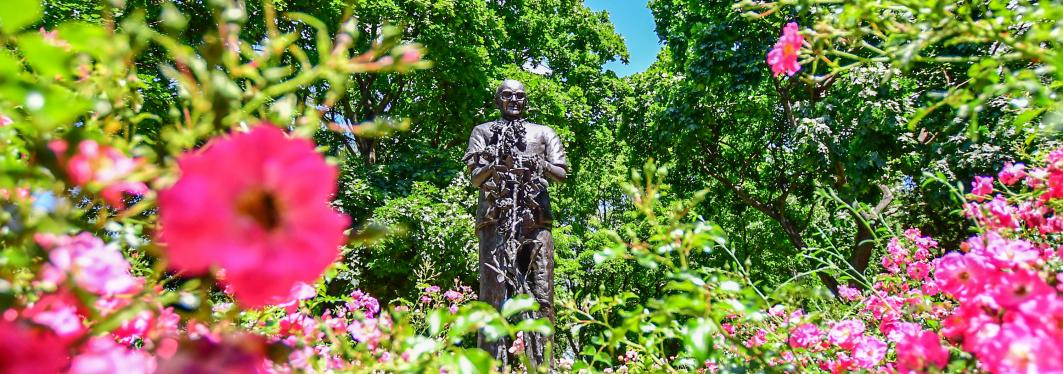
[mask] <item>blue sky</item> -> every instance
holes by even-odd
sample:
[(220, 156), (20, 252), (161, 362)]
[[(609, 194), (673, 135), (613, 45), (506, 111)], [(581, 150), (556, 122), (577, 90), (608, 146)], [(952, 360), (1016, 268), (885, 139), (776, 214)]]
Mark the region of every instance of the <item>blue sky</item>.
[(646, 0), (585, 0), (585, 4), (591, 9), (597, 11), (606, 10), (618, 33), (622, 35), (628, 48), (630, 56), (629, 64), (625, 65), (619, 62), (608, 63), (605, 68), (617, 72), (621, 77), (644, 71), (653, 63), (662, 46), (658, 42), (658, 38), (654, 30), (655, 25), (652, 14), (648, 8)]

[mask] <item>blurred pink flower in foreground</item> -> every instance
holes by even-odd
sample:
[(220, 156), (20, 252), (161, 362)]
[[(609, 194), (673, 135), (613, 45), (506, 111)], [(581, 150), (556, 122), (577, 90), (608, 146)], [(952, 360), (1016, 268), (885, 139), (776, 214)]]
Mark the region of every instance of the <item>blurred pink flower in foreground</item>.
[(281, 301), (276, 303), (276, 305), (284, 308), (289, 314), (297, 310), (301, 301), (311, 299), (318, 295), (314, 287), (304, 282), (296, 282), (286, 300)]
[(84, 351), (72, 359), (70, 374), (119, 373), (133, 374), (148, 373), (155, 373), (156, 359), (146, 352), (138, 350), (131, 350), (118, 344), (108, 337), (94, 337), (86, 343)]
[(183, 341), (173, 357), (159, 361), (156, 373), (162, 374), (175, 373), (267, 373), (269, 365), (267, 358), (270, 346), (262, 336), (247, 334), (231, 334), (219, 339), (202, 338)]
[(68, 273), (78, 286), (96, 295), (109, 296), (133, 292), (140, 288), (142, 279), (136, 278), (130, 273), (130, 265), (117, 247), (112, 245), (107, 245), (101, 240), (88, 233), (82, 233), (75, 236), (57, 236), (49, 234), (38, 234), (35, 238), (38, 244), (48, 251), (49, 261), (42, 269), (42, 279), (54, 284), (62, 284)]
[(920, 331), (912, 335), (906, 337), (897, 343), (897, 363), (902, 372), (925, 372), (930, 371), (931, 366), (940, 369), (946, 368), (949, 360), (949, 354), (947, 349), (941, 345), (939, 336), (931, 331)]
[(88, 331), (75, 296), (67, 291), (61, 293), (47, 294), (37, 301), (29, 308), (22, 312), (23, 316), (38, 325), (47, 327), (65, 342), (72, 342), (84, 336)]
[(790, 22), (785, 27), (782, 35), (771, 51), (767, 54), (767, 62), (771, 67), (773, 74), (777, 77), (785, 73), (789, 76), (796, 74), (801, 68), (797, 60), (799, 51), (802, 45), (804, 38), (799, 32), (799, 28), (798, 24), (794, 22)]
[(72, 154), (68, 156), (68, 144), (62, 140), (55, 140), (49, 143), (49, 148), (55, 153), (59, 164), (64, 170), (71, 182), (82, 187), (98, 185), (100, 194), (107, 203), (119, 209), (124, 208), (124, 194), (141, 195), (148, 191), (147, 186), (141, 182), (125, 180), (129, 175), (133, 173), (140, 163), (137, 159), (131, 158), (115, 148), (99, 145), (95, 140), (82, 140)]
[(185, 153), (178, 161), (182, 177), (174, 185), (159, 194), (161, 238), (171, 268), (191, 274), (201, 274), (215, 267), (225, 271), (225, 281), (239, 303), (246, 307), (258, 307), (287, 296), (297, 282), (313, 283), (339, 255), (338, 248), (345, 240), (344, 232), (350, 220), (330, 207), (330, 200), (336, 189), (337, 170), (315, 152), (313, 143), (307, 139), (291, 138), (275, 126), (263, 123), (244, 133), (214, 139), (201, 150)]
[(58, 372), (66, 367), (69, 360), (65, 351), (66, 347), (57, 336), (47, 329), (35, 329), (21, 324), (0, 319), (0, 372), (11, 374), (34, 373), (53, 373)]

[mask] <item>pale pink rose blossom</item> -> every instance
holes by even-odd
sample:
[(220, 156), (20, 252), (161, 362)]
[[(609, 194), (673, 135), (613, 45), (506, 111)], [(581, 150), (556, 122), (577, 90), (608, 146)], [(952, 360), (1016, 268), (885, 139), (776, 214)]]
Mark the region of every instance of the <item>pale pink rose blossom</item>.
[(853, 353), (853, 358), (855, 365), (862, 368), (869, 369), (876, 367), (885, 357), (887, 352), (888, 346), (883, 340), (870, 336), (863, 336), (857, 339)]
[(759, 329), (746, 341), (746, 346), (751, 348), (754, 347), (758, 347), (765, 344), (767, 341), (767, 331), (763, 329)]
[(863, 322), (857, 319), (852, 319), (835, 322), (828, 332), (828, 341), (833, 344), (838, 346), (844, 349), (851, 350), (856, 343), (857, 338), (861, 337), (865, 330), (865, 326)]
[(525, 349), (524, 334), (523, 330), (516, 333), (516, 337), (508, 350), (509, 354), (520, 355), (524, 354)]
[(850, 287), (846, 285), (840, 285), (838, 291), (841, 298), (848, 301), (856, 301), (861, 299), (862, 297), (860, 290)]
[(360, 290), (355, 290), (351, 296), (352, 300), (347, 303), (348, 310), (353, 311), (362, 311), (367, 318), (374, 318), (379, 314), (380, 310), (379, 301), (375, 298), (366, 293), (365, 293)]
[(443, 296), (448, 300), (453, 302), (461, 299), (463, 295), (460, 293), (456, 291), (452, 290), (449, 290), (445, 292)]

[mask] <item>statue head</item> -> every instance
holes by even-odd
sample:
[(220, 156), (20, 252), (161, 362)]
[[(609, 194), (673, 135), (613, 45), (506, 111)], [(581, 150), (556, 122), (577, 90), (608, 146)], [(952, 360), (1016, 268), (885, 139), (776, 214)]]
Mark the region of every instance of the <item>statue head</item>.
[(503, 119), (510, 120), (521, 119), (527, 105), (527, 99), (524, 86), (521, 82), (515, 80), (505, 79), (496, 90), (495, 99), (496, 107), (501, 111)]

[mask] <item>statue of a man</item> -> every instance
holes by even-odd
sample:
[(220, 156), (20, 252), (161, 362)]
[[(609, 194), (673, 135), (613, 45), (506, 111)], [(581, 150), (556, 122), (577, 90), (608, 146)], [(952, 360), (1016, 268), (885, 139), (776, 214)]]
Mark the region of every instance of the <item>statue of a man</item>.
[[(539, 312), (530, 317), (554, 319), (553, 297), (554, 245), (551, 229), (553, 219), (547, 189), (549, 181), (563, 181), (567, 176), (567, 162), (559, 137), (552, 128), (523, 120), (527, 99), (523, 84), (514, 80), (506, 80), (496, 89), (495, 102), (502, 115), (500, 119), (478, 125), (472, 131), (464, 160), (470, 169), (472, 184), (480, 189), (476, 219), (476, 225), (479, 242), (480, 300), (499, 308), (505, 301), (518, 294), (531, 294), (540, 305)], [(524, 337), (529, 356), (536, 365), (549, 358), (547, 337), (533, 336)], [(507, 341), (488, 342), (481, 333), (477, 344), (502, 362), (507, 362)]]

